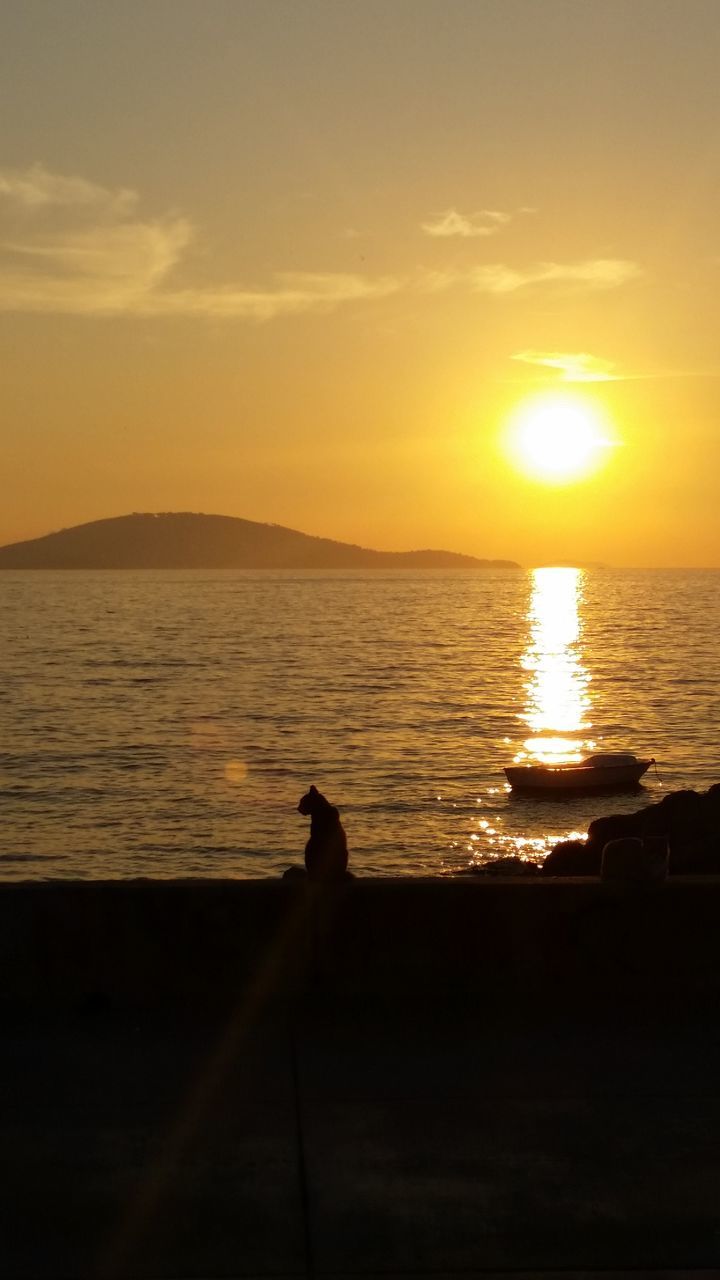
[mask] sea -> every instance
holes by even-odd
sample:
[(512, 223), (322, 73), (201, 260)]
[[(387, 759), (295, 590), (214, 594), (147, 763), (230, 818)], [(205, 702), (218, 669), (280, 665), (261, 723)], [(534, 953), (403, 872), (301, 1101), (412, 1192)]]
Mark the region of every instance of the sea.
[[(437, 876), (475, 869), (503, 856), (541, 861), (557, 840), (583, 834), (596, 815), (633, 810), (681, 787), (702, 790), (720, 780), (720, 571), (561, 569), (456, 571), (0, 571), (0, 879), (274, 877), (302, 859), (308, 824), (296, 807), (311, 782), (339, 809), (348, 837), (351, 870), (367, 876)], [(511, 794), (502, 769), (515, 761), (564, 761), (615, 749), (655, 757), (656, 763), (636, 793), (571, 799), (532, 799)]]

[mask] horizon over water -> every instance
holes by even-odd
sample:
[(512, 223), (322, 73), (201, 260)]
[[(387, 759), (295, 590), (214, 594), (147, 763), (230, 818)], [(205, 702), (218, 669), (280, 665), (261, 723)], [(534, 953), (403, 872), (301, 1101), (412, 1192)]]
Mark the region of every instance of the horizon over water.
[[(681, 786), (704, 790), (718, 779), (720, 571), (545, 568), (526, 571), (7, 571), (0, 574), (0, 634), (7, 663), (0, 693), (0, 783), (4, 811), (0, 831), (0, 875), (3, 879), (89, 877), (274, 876), (301, 859), (309, 825), (295, 809), (311, 781), (339, 808), (348, 833), (351, 869), (360, 874), (438, 875), (511, 854), (541, 859), (557, 840), (584, 831), (599, 814), (636, 809)], [(574, 760), (593, 751), (623, 749), (656, 758), (662, 786), (653, 771), (637, 793), (563, 801), (510, 796), (502, 767), (521, 759)]]

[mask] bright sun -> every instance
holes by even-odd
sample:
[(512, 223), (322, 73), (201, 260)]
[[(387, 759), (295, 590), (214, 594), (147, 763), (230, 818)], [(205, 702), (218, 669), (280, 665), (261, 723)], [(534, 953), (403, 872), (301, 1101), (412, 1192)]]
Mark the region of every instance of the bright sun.
[(607, 450), (613, 445), (599, 410), (579, 396), (559, 395), (536, 397), (523, 403), (512, 416), (507, 433), (506, 446), (514, 465), (535, 478), (558, 484), (566, 483), (584, 476), (597, 469), (607, 457)]

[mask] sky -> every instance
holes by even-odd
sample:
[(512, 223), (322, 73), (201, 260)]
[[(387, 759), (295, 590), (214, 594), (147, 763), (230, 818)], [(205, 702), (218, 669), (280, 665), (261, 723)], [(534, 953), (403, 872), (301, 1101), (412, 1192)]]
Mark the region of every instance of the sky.
[[(227, 0), (4, 0), (0, 17), (0, 544), (131, 511), (206, 511), (283, 524), (310, 533), (389, 550), (434, 547), (527, 563), (720, 566), (717, 478), (720, 473), (720, 6), (716, 0)], [(513, 448), (514, 422), (561, 407), (571, 432), (593, 431), (585, 470), (558, 478)]]

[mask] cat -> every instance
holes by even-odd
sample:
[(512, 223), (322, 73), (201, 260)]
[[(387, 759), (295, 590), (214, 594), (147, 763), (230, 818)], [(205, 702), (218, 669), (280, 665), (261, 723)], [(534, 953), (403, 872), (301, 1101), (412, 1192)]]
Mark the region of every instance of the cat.
[(300, 799), (298, 810), (301, 814), (311, 816), (310, 836), (305, 847), (305, 865), (309, 879), (322, 881), (343, 879), (347, 874), (348, 854), (346, 835), (337, 810), (312, 784), (308, 792)]

